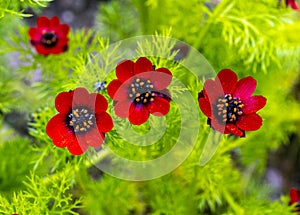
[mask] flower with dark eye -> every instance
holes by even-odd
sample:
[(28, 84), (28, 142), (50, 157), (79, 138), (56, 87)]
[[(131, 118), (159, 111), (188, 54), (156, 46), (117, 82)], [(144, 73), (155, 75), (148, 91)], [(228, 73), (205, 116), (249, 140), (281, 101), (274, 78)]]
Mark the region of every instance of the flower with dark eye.
[(35, 48), (38, 53), (45, 56), (51, 54), (59, 54), (66, 51), (68, 47), (68, 38), (69, 26), (66, 24), (60, 24), (60, 22), (59, 18), (55, 16), (50, 19), (46, 17), (42, 16), (37, 19), (37, 25), (36, 29), (35, 27), (30, 28), (28, 33), (30, 37), (30, 42)]
[(157, 116), (163, 116), (168, 113), (170, 106), (170, 93), (166, 88), (172, 80), (172, 73), (166, 68), (161, 68), (155, 69), (151, 62), (146, 57), (141, 57), (135, 62), (130, 60), (126, 60), (118, 64), (116, 68), (116, 75), (118, 79), (111, 81), (108, 86), (108, 94), (114, 101), (114, 110), (117, 116), (124, 118), (128, 118), (131, 123), (135, 125), (139, 125), (142, 124), (148, 120), (150, 114)]
[(259, 129), (262, 124), (262, 119), (256, 112), (265, 106), (266, 102), (266, 98), (262, 96), (251, 96), (256, 88), (256, 80), (249, 76), (238, 81), (237, 75), (229, 69), (225, 69), (219, 72), (215, 80), (207, 80), (204, 84), (204, 88), (198, 95), (198, 102), (201, 110), (208, 118), (208, 123), (211, 127), (220, 132), (226, 134), (232, 133), (236, 136), (245, 137), (245, 131), (253, 131)]
[(77, 89), (67, 92), (62, 92), (58, 94), (55, 100), (55, 104), (56, 108), (59, 113), (52, 118), (51, 118), (46, 127), (46, 132), (56, 146), (61, 148), (66, 147), (68, 148), (69, 152), (75, 155), (79, 155), (85, 152), (89, 146), (98, 148), (104, 142), (105, 133), (111, 130), (113, 126), (113, 122), (111, 116), (106, 112), (108, 105), (106, 100), (102, 95), (95, 93), (89, 93), (85, 88), (75, 88)]

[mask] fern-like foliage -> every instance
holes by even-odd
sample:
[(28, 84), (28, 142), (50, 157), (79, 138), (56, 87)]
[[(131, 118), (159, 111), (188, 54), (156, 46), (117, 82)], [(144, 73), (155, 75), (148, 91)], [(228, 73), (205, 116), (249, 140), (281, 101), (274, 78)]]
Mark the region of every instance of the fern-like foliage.
[(1, 196), (0, 197), (0, 212), (4, 214), (11, 214), (15, 213), (24, 215), (29, 214), (78, 214), (77, 209), (81, 208), (82, 198), (74, 199), (70, 191), (73, 185), (74, 177), (74, 171), (73, 166), (67, 165), (63, 172), (45, 178), (34, 175), (36, 174), (31, 174), (24, 183), (25, 183), (26, 189), (22, 191), (18, 192), (13, 195), (11, 199), (7, 199)]
[(32, 15), (24, 12), (26, 8), (30, 7), (34, 9), (38, 9), (40, 7), (46, 7), (52, 0), (10, 0), (6, 1), (1, 1), (0, 4), (0, 19), (7, 15), (12, 15), (20, 17), (28, 17)]

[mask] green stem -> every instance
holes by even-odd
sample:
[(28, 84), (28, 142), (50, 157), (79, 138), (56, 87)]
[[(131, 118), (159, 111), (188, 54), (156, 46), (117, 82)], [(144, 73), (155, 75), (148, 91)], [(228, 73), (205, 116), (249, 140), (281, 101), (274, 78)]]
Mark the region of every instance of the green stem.
[(244, 209), (239, 206), (228, 192), (226, 189), (225, 191), (223, 191), (224, 196), (226, 200), (231, 207), (232, 209), (235, 213), (236, 214), (240, 215), (244, 215), (245, 213)]

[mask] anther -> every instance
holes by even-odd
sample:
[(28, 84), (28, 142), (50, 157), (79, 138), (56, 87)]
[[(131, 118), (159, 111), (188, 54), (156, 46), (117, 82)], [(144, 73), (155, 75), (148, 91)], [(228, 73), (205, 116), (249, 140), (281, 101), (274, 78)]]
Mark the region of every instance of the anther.
[(151, 83), (150, 88), (154, 88), (154, 87)]
[(136, 98), (135, 100), (136, 102), (140, 102), (140, 98)]
[(144, 82), (140, 82), (140, 86), (143, 86), (145, 83)]
[(145, 98), (143, 101), (143, 103), (147, 103), (147, 99)]
[(136, 82), (139, 82), (141, 80), (138, 78), (137, 77)]
[(154, 100), (154, 98), (151, 98), (150, 101), (153, 102)]

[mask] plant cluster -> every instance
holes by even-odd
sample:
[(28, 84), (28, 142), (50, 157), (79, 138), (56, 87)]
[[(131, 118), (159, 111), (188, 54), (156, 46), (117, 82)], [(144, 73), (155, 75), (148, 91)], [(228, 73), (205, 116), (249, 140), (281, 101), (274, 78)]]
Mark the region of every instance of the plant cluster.
[[(97, 12), (96, 23), (93, 29), (73, 29), (57, 16), (45, 17), (40, 11), (49, 6), (50, 0), (18, 0), (0, 3), (0, 88), (0, 214), (132, 214), (137, 215), (154, 214), (222, 214), (226, 215), (257, 214), (287, 215), (299, 212), (299, 178), (286, 186), (276, 190), (265, 178), (269, 154), (290, 143), (292, 136), (299, 141), (300, 104), (297, 96), (300, 44), (297, 34), (300, 29), (298, 5), (296, 1), (263, 0), (259, 1), (225, 0), (220, 1), (192, 0), (185, 2), (178, 0), (129, 0), (101, 2)], [(28, 10), (37, 14), (35, 26), (29, 26), (26, 20), (30, 15)], [(281, 195), (275, 199), (270, 198), (276, 191)]]

